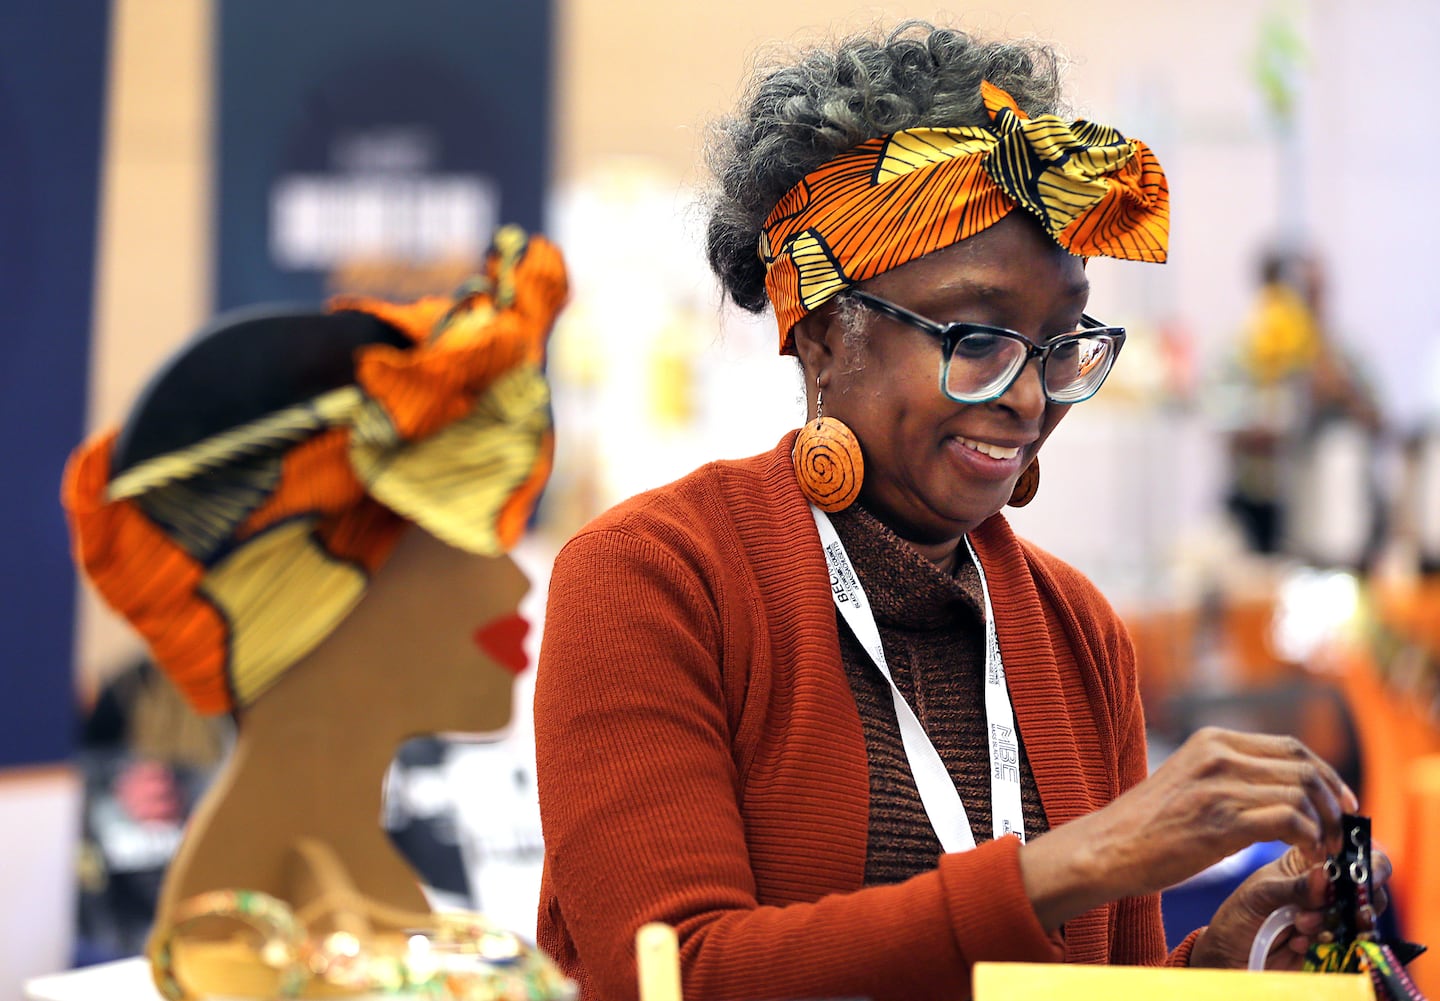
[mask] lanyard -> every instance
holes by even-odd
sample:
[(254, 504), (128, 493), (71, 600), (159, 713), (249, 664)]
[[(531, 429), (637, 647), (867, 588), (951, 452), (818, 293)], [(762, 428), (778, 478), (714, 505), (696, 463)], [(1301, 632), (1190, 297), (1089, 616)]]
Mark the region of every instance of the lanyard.
[[(842, 543), (827, 515), (811, 504), (830, 575), (831, 590), (837, 608), (854, 635), (889, 684), (904, 749), (926, 814), (945, 852), (960, 852), (975, 848), (974, 837), (960, 796), (939, 754), (889, 672), (874, 615)], [(985, 700), (990, 753), (993, 832), (995, 839), (1014, 832), (1024, 842), (1017, 734), (1002, 662), (993, 611), (983, 568), (967, 536), (966, 545), (979, 574), (984, 600), (986, 657), (985, 674)]]

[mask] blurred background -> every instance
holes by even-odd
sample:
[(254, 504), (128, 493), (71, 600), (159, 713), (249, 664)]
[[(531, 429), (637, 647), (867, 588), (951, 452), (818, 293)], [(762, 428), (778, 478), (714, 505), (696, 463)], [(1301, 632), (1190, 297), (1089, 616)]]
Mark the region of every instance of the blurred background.
[[(1071, 110), (1146, 139), (1166, 166), (1173, 194), (1172, 262), (1162, 268), (1093, 262), (1091, 313), (1132, 332), (1111, 383), (1057, 431), (1036, 503), (1011, 516), (1019, 531), (1089, 573), (1125, 618), (1136, 642), (1155, 759), (1207, 722), (1297, 734), (1330, 759), (1356, 788), (1396, 866), (1395, 916), (1407, 937), (1440, 946), (1440, 443), (1440, 317), (1430, 300), (1439, 219), (1424, 184), (1440, 135), (1415, 120), (1440, 93), (1440, 8), (1430, 0), (1219, 0), (1203, 5), (994, 0), (953, 11), (906, 3), (735, 0), (710, 6), (640, 0), (72, 0), (8, 0), (0, 9), (0, 287), (10, 323), (0, 374), (0, 533), (7, 564), (0, 580), (0, 994), (29, 977), (137, 952), (162, 867), (230, 734), (190, 716), (150, 670), (135, 639), (74, 578), (58, 496), (64, 458), (87, 432), (121, 420), (151, 371), (217, 311), (263, 302), (315, 302), (338, 290), (404, 297), (451, 290), (475, 263), (497, 222), (512, 221), (554, 235), (568, 255), (575, 295), (554, 339), (551, 366), (559, 440), (555, 475), (517, 558), (535, 583), (526, 605), (537, 637), (549, 560), (572, 531), (608, 505), (714, 458), (764, 451), (804, 417), (796, 366), (775, 356), (773, 320), (723, 308), (702, 257), (705, 124), (732, 107), (750, 67), (774, 50), (918, 16), (992, 35), (1043, 37), (1068, 54)], [(484, 746), (415, 742), (395, 762), (385, 820), (442, 901), (474, 905), (533, 935), (541, 846), (527, 710), (502, 740)], [(1247, 855), (1167, 895), (1171, 938), (1197, 924), (1258, 857)], [(1440, 992), (1439, 959), (1421, 958), (1414, 970), (1432, 995)]]

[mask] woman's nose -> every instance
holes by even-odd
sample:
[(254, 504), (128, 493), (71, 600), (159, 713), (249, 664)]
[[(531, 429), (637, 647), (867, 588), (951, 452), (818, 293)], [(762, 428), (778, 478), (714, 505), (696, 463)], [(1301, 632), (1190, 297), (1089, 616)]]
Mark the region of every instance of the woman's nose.
[(1042, 362), (1040, 358), (1032, 358), (1025, 365), (1009, 388), (994, 402), (1012, 411), (1025, 420), (1038, 422), (1044, 414), (1047, 403), (1043, 387)]

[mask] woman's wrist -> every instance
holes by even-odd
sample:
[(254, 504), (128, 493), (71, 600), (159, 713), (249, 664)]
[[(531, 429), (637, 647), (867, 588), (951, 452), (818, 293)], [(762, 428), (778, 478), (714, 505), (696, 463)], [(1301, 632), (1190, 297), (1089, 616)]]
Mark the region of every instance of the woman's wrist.
[(1019, 854), (1022, 883), (1038, 920), (1047, 933), (1053, 933), (1071, 918), (1125, 894), (1113, 892), (1109, 885), (1111, 875), (1106, 852), (1096, 846), (1087, 829), (1089, 825), (1082, 818), (1050, 831), (1023, 846)]

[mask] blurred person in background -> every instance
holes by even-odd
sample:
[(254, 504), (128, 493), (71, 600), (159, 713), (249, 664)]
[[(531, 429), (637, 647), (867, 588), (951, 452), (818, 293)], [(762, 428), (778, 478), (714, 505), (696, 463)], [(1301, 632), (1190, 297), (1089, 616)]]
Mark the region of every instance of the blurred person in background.
[[(1335, 771), (1296, 740), (1204, 729), (1147, 778), (1145, 730), (1131, 645), (1115, 612), (1081, 573), (1013, 535), (1000, 510), (1028, 502), (1039, 486), (1038, 451), (1067, 412), (1099, 390), (1124, 342), (1124, 331), (1088, 317), (1087, 256), (1158, 262), (1166, 258), (1169, 190), (1151, 150), (1105, 125), (1061, 119), (1057, 57), (1043, 45), (986, 42), (951, 29), (909, 22), (889, 34), (815, 47), (758, 76), (738, 114), (720, 124), (711, 162), (719, 183), (708, 230), (708, 255), (728, 297), (752, 312), (774, 307), (781, 353), (795, 355), (804, 377), (807, 418), (768, 454), (710, 465), (604, 513), (568, 543), (554, 563), (536, 690), (537, 771), (546, 853), (539, 940), (591, 1000), (635, 998), (634, 933), (651, 920), (677, 928), (687, 999), (866, 996), (878, 1000), (968, 997), (972, 964), (991, 960), (1243, 966), (1261, 920), (1285, 903), (1303, 911), (1269, 964), (1293, 969), (1320, 926), (1325, 853), (1336, 848), (1341, 813), (1358, 805)], [(1270, 838), (1294, 847), (1243, 883), (1212, 918), (1167, 955), (1157, 893), (1250, 843)]]
[(1304, 410), (1296, 444), (1290, 506), (1294, 513), (1287, 546), (1295, 556), (1323, 565), (1360, 572), (1372, 571), (1387, 536), (1386, 499), (1381, 489), (1378, 462), (1385, 440), (1385, 419), (1373, 384), (1356, 354), (1347, 350), (1330, 308), (1328, 272), (1318, 252), (1296, 254), (1296, 280), (1316, 326), (1317, 348), (1305, 380)]
[(1258, 291), (1240, 345), (1241, 405), (1244, 412), (1230, 438), (1231, 483), (1226, 505), (1239, 523), (1250, 548), (1262, 554), (1288, 554), (1323, 565), (1362, 569), (1371, 565), (1383, 540), (1384, 518), (1375, 460), (1384, 423), (1375, 394), (1354, 359), (1345, 352), (1328, 310), (1326, 273), (1319, 255), (1300, 248), (1274, 248), (1262, 256)]
[(76, 964), (80, 965), (139, 953), (153, 920), (164, 870), (179, 843), (183, 826), (234, 737), (229, 718), (198, 715), (147, 657), (132, 662), (105, 683), (81, 726), (79, 763), (87, 785), (83, 820)]
[(1299, 424), (1302, 407), (1300, 378), (1318, 353), (1319, 337), (1316, 321), (1306, 301), (1287, 274), (1287, 255), (1272, 251), (1262, 258), (1256, 300), (1248, 317), (1239, 353), (1239, 404), (1242, 411), (1230, 436), (1230, 488), (1225, 502), (1240, 526), (1249, 547), (1260, 554), (1280, 553), (1285, 533), (1284, 485), (1286, 448)]

